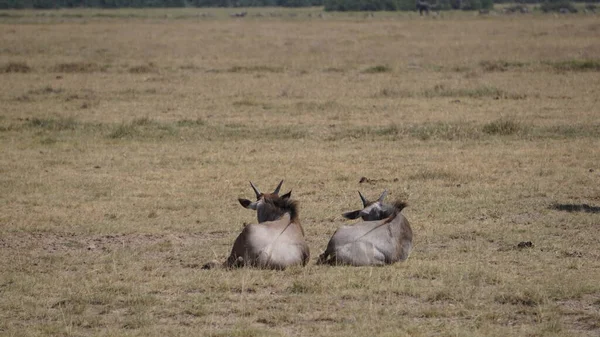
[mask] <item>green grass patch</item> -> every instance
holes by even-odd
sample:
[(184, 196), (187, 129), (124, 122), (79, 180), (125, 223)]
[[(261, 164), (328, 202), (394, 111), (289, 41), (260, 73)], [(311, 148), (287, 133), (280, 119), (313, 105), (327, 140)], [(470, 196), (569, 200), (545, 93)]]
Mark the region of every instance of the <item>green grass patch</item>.
[[(200, 118), (165, 122), (143, 117), (116, 124), (81, 122), (72, 117), (57, 118), (53, 117), (42, 118), (35, 117), (16, 122), (9, 120), (0, 120), (0, 132), (15, 132), (27, 130), (44, 130), (43, 136), (48, 140), (42, 142), (50, 145), (63, 136), (58, 137), (58, 133), (69, 131), (79, 132), (78, 136), (99, 136), (111, 139), (161, 139), (169, 137), (180, 136), (192, 139), (246, 139), (283, 140), (308, 139), (313, 132), (310, 127), (294, 125), (255, 126), (242, 123), (211, 124)], [(543, 126), (527, 125), (509, 118), (502, 118), (483, 124), (476, 124), (468, 122), (441, 122), (413, 124), (391, 124), (374, 126), (344, 126), (329, 129), (321, 136), (323, 140), (332, 141), (348, 139), (397, 141), (403, 139), (418, 139), (424, 141), (436, 140), (447, 141), (481, 140), (491, 137), (509, 137), (517, 139), (566, 139), (589, 138), (596, 139), (600, 137), (600, 124), (582, 124)]]
[(440, 84), (430, 89), (425, 90), (421, 92), (421, 95), (428, 98), (439, 97), (460, 97), (481, 98), (485, 98), (489, 97), (497, 99), (525, 99), (527, 95), (510, 93), (498, 88), (488, 86), (484, 86), (473, 88), (449, 88), (444, 85)]
[(288, 292), (294, 294), (300, 294), (313, 293), (314, 291), (313, 287), (309, 285), (303, 283), (299, 281), (294, 281), (294, 283), (288, 288)]
[(232, 329), (217, 331), (212, 331), (205, 336), (212, 337), (260, 337), (265, 336), (263, 337), (278, 336), (284, 336), (284, 335), (271, 330), (267, 330), (248, 327), (240, 327)]
[(495, 297), (495, 301), (498, 303), (533, 307), (536, 306), (541, 305), (547, 302), (547, 298), (543, 294), (538, 291), (533, 290), (525, 289), (526, 290), (507, 293), (500, 294)]
[(344, 73), (346, 70), (342, 68), (333, 67), (330, 67), (323, 69), (323, 72), (328, 73)]
[(349, 128), (344, 130), (337, 131), (330, 135), (327, 140), (331, 141), (335, 141), (348, 138), (361, 139), (369, 139), (381, 137), (386, 137), (394, 139), (402, 132), (399, 127), (395, 125), (390, 125), (388, 126), (375, 126), (377, 127), (366, 126)]
[(591, 123), (589, 124), (556, 125), (554, 126), (543, 127), (537, 128), (532, 131), (533, 136), (539, 138), (569, 138), (567, 139), (576, 138), (593, 138), (597, 139), (600, 138), (600, 123)]
[(482, 128), (482, 131), (487, 134), (496, 135), (511, 135), (519, 133), (525, 131), (526, 128), (520, 123), (513, 120), (504, 118), (500, 118), (500, 119), (484, 124)]
[(84, 73), (103, 72), (109, 67), (105, 65), (102, 66), (92, 62), (71, 62), (69, 63), (62, 63), (58, 64), (51, 68), (51, 71), (61, 73)]
[(176, 122), (174, 124), (178, 127), (198, 127), (206, 125), (206, 121), (200, 118), (196, 118), (198, 119), (183, 119)]
[(21, 18), (25, 16), (21, 14), (13, 13), (1, 12), (0, 14), (0, 18)]
[(235, 101), (231, 104), (234, 106), (240, 107), (247, 106), (260, 106), (264, 104), (251, 99), (246, 98), (248, 99), (237, 100), (239, 101)]
[(226, 72), (231, 73), (281, 73), (284, 71), (283, 67), (276, 67), (270, 66), (259, 65), (255, 66), (233, 66), (226, 70)]
[(512, 61), (507, 61), (501, 60), (491, 61), (485, 60), (487, 61), (481, 61), (479, 65), (484, 71), (489, 72), (502, 72), (514, 69), (522, 68), (528, 65), (528, 63)]
[(162, 138), (175, 135), (179, 130), (169, 123), (163, 123), (155, 121), (146, 117), (135, 119), (128, 123), (124, 123), (114, 126), (113, 130), (108, 134), (108, 138), (114, 139), (135, 138), (137, 139), (142, 138), (149, 138), (151, 139)]
[(55, 94), (59, 94), (64, 92), (64, 89), (58, 88), (54, 88), (50, 86), (46, 86), (38, 89), (33, 89), (28, 91), (27, 94), (34, 95), (44, 95)]
[(392, 68), (390, 66), (386, 65), (377, 65), (365, 69), (361, 72), (370, 74), (383, 73), (392, 72)]
[(298, 110), (307, 111), (328, 111), (338, 109), (343, 106), (334, 101), (314, 102), (311, 101), (307, 102), (302, 101), (298, 102), (294, 105)]
[(543, 63), (558, 71), (600, 71), (600, 60), (569, 60), (565, 61), (547, 61)]
[(113, 131), (108, 134), (108, 137), (113, 139), (117, 139), (130, 138), (136, 135), (136, 129), (132, 125), (124, 123), (116, 126)]
[(129, 73), (136, 74), (141, 74), (154, 73), (158, 72), (158, 69), (156, 65), (152, 63), (150, 63), (146, 65), (141, 65), (130, 67), (128, 70)]
[(476, 128), (470, 123), (457, 123), (436, 122), (432, 123), (428, 123), (412, 125), (407, 128), (407, 133), (412, 137), (422, 140), (451, 140), (474, 139), (480, 138), (480, 134)]
[(416, 95), (412, 92), (405, 90), (389, 88), (383, 88), (374, 95), (375, 98), (410, 98), (415, 96)]
[(409, 177), (410, 180), (419, 180), (423, 181), (438, 180), (449, 181), (454, 182), (459, 181), (463, 178), (456, 173), (439, 170), (433, 170), (425, 169), (414, 174)]
[(28, 73), (32, 71), (32, 68), (29, 66), (24, 62), (10, 62), (0, 67), (0, 73)]
[(34, 128), (47, 130), (54, 131), (75, 130), (80, 124), (72, 117), (67, 117), (65, 118), (35, 118), (31, 119), (26, 122), (26, 126), (30, 128)]

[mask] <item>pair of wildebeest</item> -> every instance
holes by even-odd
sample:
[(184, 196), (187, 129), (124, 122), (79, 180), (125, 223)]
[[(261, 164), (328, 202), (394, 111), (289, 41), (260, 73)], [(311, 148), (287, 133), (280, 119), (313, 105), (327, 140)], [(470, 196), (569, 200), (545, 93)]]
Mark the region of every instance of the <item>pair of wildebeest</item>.
[[(294, 265), (306, 265), (310, 257), (309, 249), (306, 243), (303, 229), (298, 218), (297, 202), (291, 199), (291, 191), (279, 196), (282, 180), (272, 193), (263, 193), (250, 181), (257, 200), (253, 202), (246, 199), (238, 199), (243, 207), (257, 211), (258, 224), (246, 225), (235, 241), (229, 257), (222, 265), (227, 268), (248, 266), (271, 269), (282, 269)], [(383, 201), (388, 191), (384, 191), (376, 201), (372, 202), (368, 200), (359, 192), (363, 205), (362, 209), (342, 214), (346, 219), (363, 219), (359, 223), (339, 228), (331, 238), (324, 253), (319, 256), (318, 264), (366, 266), (390, 264), (407, 259), (412, 248), (412, 232), (408, 220), (400, 213), (407, 203), (401, 202), (386, 205)], [(204, 265), (206, 269), (219, 265), (220, 263), (214, 261)]]

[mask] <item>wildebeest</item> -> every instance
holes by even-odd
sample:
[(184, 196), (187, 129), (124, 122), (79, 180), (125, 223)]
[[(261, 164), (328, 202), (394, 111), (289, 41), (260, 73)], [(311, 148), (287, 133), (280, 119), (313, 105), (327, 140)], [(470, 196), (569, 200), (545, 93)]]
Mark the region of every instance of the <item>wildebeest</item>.
[[(296, 265), (306, 265), (309, 259), (309, 249), (305, 241), (303, 229), (298, 218), (298, 209), (297, 202), (291, 199), (291, 191), (279, 197), (282, 180), (276, 188), (273, 193), (262, 193), (251, 181), (250, 183), (256, 195), (256, 201), (253, 202), (247, 199), (238, 199), (239, 203), (245, 208), (257, 211), (258, 224), (252, 224), (246, 225), (235, 241), (229, 257), (222, 266), (228, 268), (247, 266), (269, 269), (284, 269), (289, 266)], [(211, 262), (203, 267), (207, 269), (216, 266), (217, 262)]]
[(406, 207), (406, 203), (399, 201), (392, 204), (382, 203), (388, 191), (384, 191), (376, 202), (370, 202), (359, 192), (363, 205), (363, 209), (342, 214), (345, 218), (352, 219), (360, 218), (364, 220), (353, 225), (341, 227), (335, 232), (330, 240), (324, 253), (319, 256), (317, 264), (337, 264), (359, 266), (392, 264), (398, 261), (403, 261), (408, 258), (412, 248), (412, 232), (409, 222), (401, 213), (402, 209)]
[(416, 6), (416, 10), (419, 11), (419, 12), (422, 17), (424, 11), (428, 16), (430, 10), (432, 7), (433, 6), (426, 1), (424, 0), (417, 0), (415, 4)]

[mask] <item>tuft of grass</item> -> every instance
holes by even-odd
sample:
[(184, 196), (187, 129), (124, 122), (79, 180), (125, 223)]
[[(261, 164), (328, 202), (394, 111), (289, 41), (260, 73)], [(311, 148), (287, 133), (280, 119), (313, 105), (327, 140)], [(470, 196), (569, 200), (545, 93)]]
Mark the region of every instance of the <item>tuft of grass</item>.
[(36, 128), (54, 131), (73, 130), (77, 129), (78, 123), (73, 117), (68, 117), (64, 118), (34, 118), (27, 121), (26, 125), (31, 128)]
[(50, 86), (45, 86), (45, 87), (37, 89), (33, 89), (28, 91), (27, 94), (38, 95), (58, 94), (64, 92), (64, 89), (58, 88), (54, 88)]
[(21, 14), (13, 13), (1, 12), (0, 15), (1, 18), (20, 18), (25, 16)]
[(392, 68), (390, 66), (386, 65), (377, 65), (368, 68), (362, 71), (364, 73), (368, 73), (372, 74), (377, 73), (383, 73), (392, 72)]
[(149, 63), (146, 65), (140, 65), (131, 67), (128, 69), (128, 73), (137, 74), (155, 73), (159, 71), (154, 63)]
[(240, 107), (243, 106), (259, 106), (263, 104), (248, 98), (245, 99), (244, 99), (236, 101), (233, 102), (232, 105)]
[(526, 129), (522, 124), (511, 119), (504, 118), (500, 118), (500, 119), (484, 124), (482, 128), (482, 132), (493, 135), (513, 135), (524, 131)]
[(115, 127), (108, 135), (109, 138), (116, 139), (130, 138), (137, 134), (136, 130), (137, 131), (135, 127), (130, 124), (124, 124), (124, 123)]
[(390, 137), (395, 138), (402, 133), (400, 129), (397, 125), (391, 125), (387, 126), (381, 126), (375, 127), (367, 126), (351, 128), (335, 132), (326, 139), (330, 141), (334, 141), (347, 138), (360, 139), (369, 138), (386, 137)]
[(543, 138), (596, 138), (596, 139), (600, 138), (600, 122), (595, 124), (583, 124), (561, 125), (552, 126), (540, 128), (536, 129), (536, 136)]
[(141, 126), (158, 125), (158, 123), (152, 120), (148, 117), (142, 117), (131, 120), (131, 124), (133, 126)]
[(173, 127), (173, 125), (166, 123), (161, 123), (153, 120), (147, 117), (140, 118), (137, 118), (128, 123), (122, 123), (114, 127), (112, 131), (107, 136), (112, 139), (135, 138), (149, 138), (147, 139), (162, 138), (167, 136), (171, 136), (177, 133), (177, 129)]
[(432, 180), (441, 180), (455, 182), (461, 180), (461, 176), (455, 173), (442, 170), (435, 170), (425, 169), (414, 174), (409, 177), (410, 180), (419, 180), (423, 181)]
[(492, 61), (486, 60), (480, 62), (480, 65), (483, 70), (489, 72), (502, 72), (510, 70), (516, 68), (520, 68), (524, 67), (528, 64), (523, 62), (506, 61), (502, 60)]
[(549, 61), (543, 62), (545, 64), (558, 71), (600, 71), (600, 60), (595, 60), (570, 60), (553, 62)]
[(281, 335), (269, 330), (265, 330), (248, 327), (241, 327), (227, 330), (212, 332), (206, 336), (213, 337), (253, 337), (266, 336), (264, 337), (273, 336), (281, 336)]
[(183, 119), (176, 122), (176, 126), (181, 127), (195, 127), (202, 126), (206, 125), (206, 121), (200, 118), (196, 118), (198, 119)]
[(396, 124), (373, 127), (369, 126), (350, 128), (344, 130), (336, 131), (326, 139), (332, 141), (347, 138), (361, 139), (370, 138), (381, 138), (395, 140), (405, 137), (410, 137), (422, 140), (428, 140), (432, 139), (445, 140), (478, 139), (482, 133), (469, 123), (455, 123), (438, 122), (434, 123), (428, 123), (400, 126)]
[(101, 72), (106, 70), (107, 66), (101, 66), (95, 63), (87, 62), (71, 62), (69, 63), (62, 63), (55, 65), (52, 69), (53, 72), (64, 73), (84, 73)]
[(295, 107), (300, 110), (309, 111), (327, 111), (335, 109), (340, 107), (341, 105), (335, 101), (314, 102), (310, 101), (308, 102), (300, 101), (295, 104)]
[(57, 143), (57, 139), (53, 137), (45, 137), (39, 142), (43, 145), (51, 145)]
[(374, 95), (375, 97), (394, 98), (407, 98), (414, 97), (414, 93), (410, 92), (411, 91), (393, 89), (387, 88), (383, 88), (385, 89), (382, 89)]
[(541, 293), (527, 289), (521, 291), (521, 290), (513, 292), (500, 294), (495, 297), (495, 301), (501, 304), (506, 304), (526, 306), (532, 307), (544, 304), (547, 300)]
[(226, 72), (233, 73), (248, 73), (255, 72), (278, 73), (282, 73), (284, 69), (282, 68), (284, 67), (276, 67), (260, 65), (256, 65), (258, 66), (233, 66), (226, 70)]
[(429, 140), (431, 139), (446, 140), (476, 139), (480, 138), (480, 134), (475, 127), (468, 123), (458, 123), (436, 122), (434, 123), (427, 123), (409, 126), (408, 131), (409, 135), (420, 140)]
[[(455, 301), (455, 296), (453, 291), (449, 289), (442, 289), (436, 291), (428, 296), (427, 296), (426, 300), (430, 302), (451, 302)], [(436, 316), (438, 315), (433, 315)]]
[(287, 287), (287, 292), (291, 294), (313, 294), (321, 292), (321, 287), (319, 283), (314, 282), (314, 280), (308, 279), (301, 279), (299, 280), (295, 280), (292, 284)]
[(28, 73), (32, 71), (32, 68), (29, 66), (24, 62), (9, 62), (0, 68), (0, 73)]
[(274, 139), (278, 140), (289, 139), (304, 139), (309, 136), (308, 132), (304, 129), (300, 128), (296, 126), (276, 126), (274, 127), (269, 127), (257, 130), (253, 132), (254, 136), (258, 138)]
[(324, 69), (323, 68), (323, 72), (330, 73), (344, 73), (346, 69), (334, 67), (329, 67)]
[(527, 95), (510, 93), (494, 87), (488, 86), (483, 86), (475, 88), (461, 88), (457, 89), (449, 88), (442, 84), (438, 84), (432, 88), (422, 91), (421, 95), (428, 98), (437, 97), (461, 97), (482, 98), (491, 97), (497, 99), (503, 98), (504, 99), (525, 99)]
[(312, 291), (311, 287), (298, 281), (294, 281), (294, 283), (288, 288), (288, 292), (289, 292), (293, 294), (298, 294), (311, 293)]

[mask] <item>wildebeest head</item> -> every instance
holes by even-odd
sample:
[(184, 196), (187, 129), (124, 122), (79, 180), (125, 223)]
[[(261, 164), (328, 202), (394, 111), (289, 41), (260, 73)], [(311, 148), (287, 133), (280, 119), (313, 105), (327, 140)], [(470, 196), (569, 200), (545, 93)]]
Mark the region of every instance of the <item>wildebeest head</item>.
[[(291, 197), (291, 191), (279, 197), (279, 192), (283, 182), (283, 179), (272, 193), (262, 193), (251, 181), (250, 183), (256, 195), (256, 201), (253, 202), (247, 199), (239, 198), (238, 201), (243, 207), (257, 211), (257, 218), (259, 223), (277, 220), (287, 210), (291, 210), (290, 207), (293, 203), (289, 198)], [(292, 219), (295, 219), (295, 204), (291, 215)]]
[(376, 201), (372, 202), (365, 198), (360, 191), (358, 192), (363, 204), (363, 209), (344, 213), (343, 216), (348, 219), (356, 219), (360, 217), (365, 221), (372, 221), (381, 220), (389, 217), (402, 210), (407, 204), (403, 202), (397, 202), (393, 204), (387, 204), (383, 202), (384, 199), (387, 195), (387, 190), (385, 190)]

